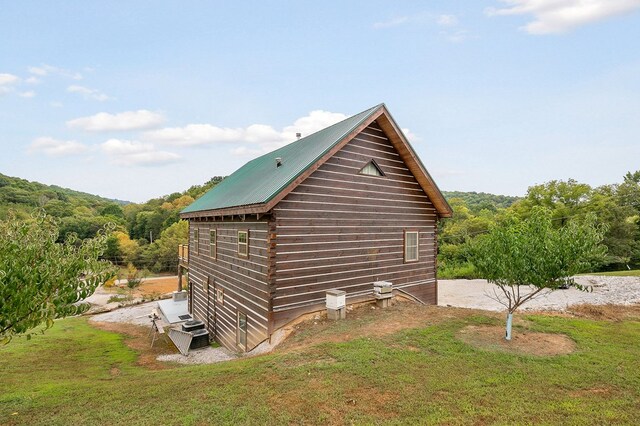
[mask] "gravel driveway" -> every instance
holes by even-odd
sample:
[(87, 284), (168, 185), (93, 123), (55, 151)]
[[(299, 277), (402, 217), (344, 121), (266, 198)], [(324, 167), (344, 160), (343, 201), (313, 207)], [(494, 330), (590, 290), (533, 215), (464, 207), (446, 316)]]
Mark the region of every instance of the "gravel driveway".
[[(592, 292), (584, 292), (573, 288), (545, 293), (526, 303), (521, 309), (526, 310), (552, 310), (563, 311), (569, 306), (579, 304), (592, 304), (596, 305), (609, 304), (620, 304), (624, 305), (640, 303), (640, 277), (581, 276), (577, 276), (576, 283), (594, 288)], [(438, 280), (438, 304), (442, 306), (450, 306), (497, 311), (504, 311), (505, 307), (486, 295), (493, 295), (494, 290), (501, 292), (498, 288), (484, 280)], [(523, 291), (529, 291), (523, 287)]]

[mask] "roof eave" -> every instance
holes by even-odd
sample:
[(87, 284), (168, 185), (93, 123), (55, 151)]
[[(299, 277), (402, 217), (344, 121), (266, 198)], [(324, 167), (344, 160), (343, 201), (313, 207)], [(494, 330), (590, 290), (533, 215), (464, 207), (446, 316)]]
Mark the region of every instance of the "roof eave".
[(453, 217), (453, 210), (420, 159), (415, 152), (408, 140), (384, 105), (383, 104), (381, 113), (377, 119), (380, 126), (385, 132), (394, 146), (401, 156), (416, 179), (435, 207), (439, 217), (444, 218)]
[(185, 220), (206, 217), (228, 216), (252, 214), (263, 214), (269, 211), (266, 207), (266, 203), (259, 203), (261, 204), (256, 204), (240, 206), (236, 206), (227, 208), (203, 210), (190, 212), (180, 212), (180, 218)]

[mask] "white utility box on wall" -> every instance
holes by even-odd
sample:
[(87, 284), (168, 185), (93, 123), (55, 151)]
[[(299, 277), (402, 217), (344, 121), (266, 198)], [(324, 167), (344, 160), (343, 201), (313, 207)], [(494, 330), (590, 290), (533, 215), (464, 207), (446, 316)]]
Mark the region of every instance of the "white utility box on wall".
[(326, 307), (329, 309), (340, 309), (346, 307), (346, 292), (341, 290), (332, 290), (334, 289), (326, 291)]
[(326, 291), (326, 302), (327, 314), (328, 318), (333, 320), (344, 319), (346, 318), (346, 292), (341, 290), (336, 290), (335, 289)]

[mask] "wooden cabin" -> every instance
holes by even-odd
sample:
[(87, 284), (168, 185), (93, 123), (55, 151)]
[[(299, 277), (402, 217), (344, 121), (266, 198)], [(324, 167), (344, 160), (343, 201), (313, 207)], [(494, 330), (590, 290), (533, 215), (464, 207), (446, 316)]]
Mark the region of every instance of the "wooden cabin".
[(380, 104), (247, 163), (181, 212), (181, 217), (190, 223), (188, 258), (190, 309), (193, 316), (204, 321), (212, 336), (230, 350), (249, 351), (270, 337), (273, 332), (301, 314), (325, 309), (325, 291), (332, 289), (346, 290), (347, 304), (373, 299), (373, 282), (381, 280), (392, 282), (396, 292), (407, 293), (429, 304), (437, 304), (436, 254), (437, 248), (437, 221), (452, 214), (451, 208), (385, 106)]

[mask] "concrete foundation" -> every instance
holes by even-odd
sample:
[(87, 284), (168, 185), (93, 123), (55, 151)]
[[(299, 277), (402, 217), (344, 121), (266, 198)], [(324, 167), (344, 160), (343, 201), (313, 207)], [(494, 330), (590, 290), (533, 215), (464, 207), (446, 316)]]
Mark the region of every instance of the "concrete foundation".
[(328, 319), (333, 320), (345, 319), (346, 317), (346, 307), (343, 307), (339, 309), (335, 309), (327, 308), (327, 315)]

